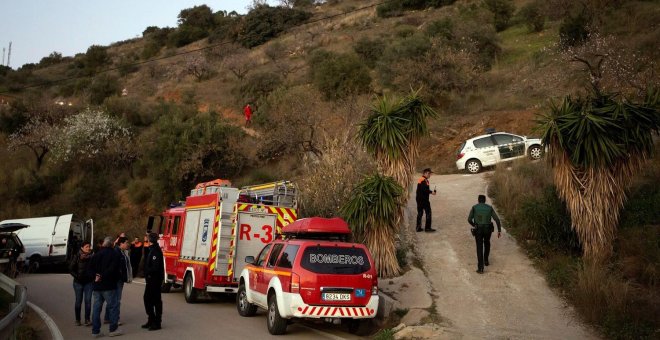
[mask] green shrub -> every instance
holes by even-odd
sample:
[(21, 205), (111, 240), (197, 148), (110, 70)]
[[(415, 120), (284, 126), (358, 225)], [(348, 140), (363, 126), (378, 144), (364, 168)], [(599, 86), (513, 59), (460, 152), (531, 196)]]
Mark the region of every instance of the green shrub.
[(522, 228), (527, 239), (531, 239), (554, 248), (570, 252), (579, 252), (581, 248), (576, 234), (571, 225), (570, 216), (564, 204), (559, 198), (554, 187), (546, 187), (541, 197), (525, 197), (519, 212), (515, 219), (519, 229)]
[(425, 30), (427, 35), (431, 37), (439, 37), (443, 38), (447, 40), (452, 40), (454, 37), (454, 25), (450, 18), (446, 18), (440, 20), (434, 21), (429, 24)]
[(340, 99), (352, 95), (367, 93), (370, 89), (371, 80), (368, 67), (355, 54), (341, 54), (325, 51), (315, 51), (309, 60), (310, 74), (313, 82), (318, 89), (328, 99)]
[(535, 1), (528, 4), (521, 8), (519, 15), (523, 23), (526, 25), (530, 32), (540, 32), (544, 29), (545, 23), (545, 16), (542, 12), (541, 2)]
[(22, 101), (14, 101), (16, 102), (11, 102), (11, 104), (7, 106), (0, 106), (0, 131), (8, 135), (19, 130), (28, 120), (28, 115), (27, 108)]
[(381, 39), (371, 39), (364, 37), (356, 42), (353, 48), (357, 55), (359, 55), (368, 67), (373, 68), (382, 55), (384, 51), (386, 46), (385, 42)]
[(249, 74), (244, 82), (240, 83), (238, 88), (239, 98), (247, 103), (257, 103), (283, 84), (282, 78), (278, 74), (269, 72), (257, 72)]
[(298, 26), (306, 21), (311, 17), (311, 13), (294, 8), (280, 7), (271, 7), (267, 5), (258, 5), (244, 16), (237, 38), (240, 44), (247, 48), (251, 48), (262, 44), (277, 36), (282, 32), (292, 27)]
[(137, 204), (143, 204), (149, 201), (152, 195), (151, 184), (148, 180), (144, 179), (138, 179), (129, 183), (127, 190), (128, 196), (132, 203)]
[(89, 87), (89, 99), (90, 103), (97, 105), (101, 105), (106, 98), (113, 95), (118, 95), (120, 91), (120, 86), (117, 78), (111, 75), (105, 74), (101, 74), (94, 78), (92, 82)]
[(483, 0), (484, 5), (488, 10), (492, 12), (494, 21), (494, 25), (495, 29), (499, 32), (504, 30), (509, 27), (509, 22), (511, 19), (515, 10), (515, 6), (511, 0)]
[(405, 11), (416, 10), (422, 10), (431, 7), (437, 8), (453, 4), (456, 0), (396, 0), (385, 2), (377, 6), (377, 16), (384, 18), (399, 16)]
[(113, 96), (106, 98), (103, 104), (110, 115), (121, 118), (132, 125), (137, 126), (145, 126), (149, 125), (150, 121), (144, 119), (142, 112), (143, 112), (142, 101), (134, 97), (128, 97)]
[(133, 73), (139, 70), (139, 66), (135, 64), (138, 60), (138, 56), (133, 52), (132, 52), (127, 55), (120, 57), (118, 65), (120, 75), (125, 76), (131, 73)]
[(201, 39), (205, 38), (209, 35), (208, 31), (198, 27), (184, 25), (169, 33), (168, 38), (168, 45), (171, 46), (180, 47), (184, 46)]
[(592, 22), (590, 16), (585, 9), (575, 14), (571, 15), (565, 18), (562, 22), (559, 29), (560, 45), (564, 48), (580, 45), (588, 39), (589, 35), (588, 25)]

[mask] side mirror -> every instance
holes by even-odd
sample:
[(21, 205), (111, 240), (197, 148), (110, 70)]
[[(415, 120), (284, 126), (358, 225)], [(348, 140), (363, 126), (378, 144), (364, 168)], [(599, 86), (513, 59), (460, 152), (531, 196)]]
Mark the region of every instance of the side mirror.
[(245, 258), (245, 262), (251, 264), (253, 264), (255, 260), (254, 256), (246, 256)]

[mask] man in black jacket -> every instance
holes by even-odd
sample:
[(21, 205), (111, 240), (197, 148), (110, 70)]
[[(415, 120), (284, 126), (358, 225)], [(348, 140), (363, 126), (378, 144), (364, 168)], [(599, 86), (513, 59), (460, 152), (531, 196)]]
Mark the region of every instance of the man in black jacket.
[(112, 237), (106, 237), (103, 241), (102, 248), (92, 257), (89, 270), (94, 277), (93, 290), (94, 303), (93, 307), (92, 326), (92, 333), (93, 337), (97, 337), (104, 336), (100, 333), (101, 323), (101, 311), (105, 301), (110, 316), (109, 336), (117, 336), (123, 334), (118, 328), (118, 317), (116, 301), (117, 285), (119, 278), (119, 258), (117, 253), (112, 249), (113, 241)]
[(161, 286), (164, 279), (164, 261), (162, 252), (158, 243), (159, 235), (151, 232), (148, 236), (150, 245), (145, 257), (144, 271), (146, 284), (143, 298), (146, 312), (148, 316), (148, 320), (146, 324), (142, 325), (142, 328), (146, 328), (151, 331), (161, 329), (162, 313)]
[(431, 191), (428, 179), (431, 177), (432, 172), (430, 168), (423, 169), (422, 177), (419, 179), (416, 191), (417, 214), (416, 227), (417, 232), (422, 232), (421, 223), (423, 213), (427, 214), (426, 215), (425, 226), (425, 232), (435, 232), (436, 230), (431, 227), (432, 216), (430, 203), (429, 198), (430, 194), (436, 195), (436, 190)]

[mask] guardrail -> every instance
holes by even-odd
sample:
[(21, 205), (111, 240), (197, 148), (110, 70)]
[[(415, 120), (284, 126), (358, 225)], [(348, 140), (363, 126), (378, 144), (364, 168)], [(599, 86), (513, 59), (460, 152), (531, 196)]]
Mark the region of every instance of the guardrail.
[(5, 275), (0, 273), (0, 287), (8, 293), (13, 296), (13, 301), (10, 305), (10, 312), (0, 322), (0, 339), (15, 339), (15, 333), (23, 318), (27, 302), (27, 287), (18, 283)]

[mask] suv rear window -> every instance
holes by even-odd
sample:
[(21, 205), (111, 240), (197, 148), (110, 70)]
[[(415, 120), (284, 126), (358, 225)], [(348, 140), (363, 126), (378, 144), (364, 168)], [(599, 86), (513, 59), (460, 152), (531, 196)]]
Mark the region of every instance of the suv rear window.
[(476, 148), (480, 148), (489, 147), (494, 145), (492, 140), (490, 136), (486, 137), (485, 137), (474, 140), (473, 143)]
[(305, 269), (318, 274), (360, 274), (366, 272), (371, 269), (368, 257), (364, 250), (360, 248), (346, 247), (324, 247), (310, 246), (304, 250), (303, 256), (301, 260), (301, 266)]

